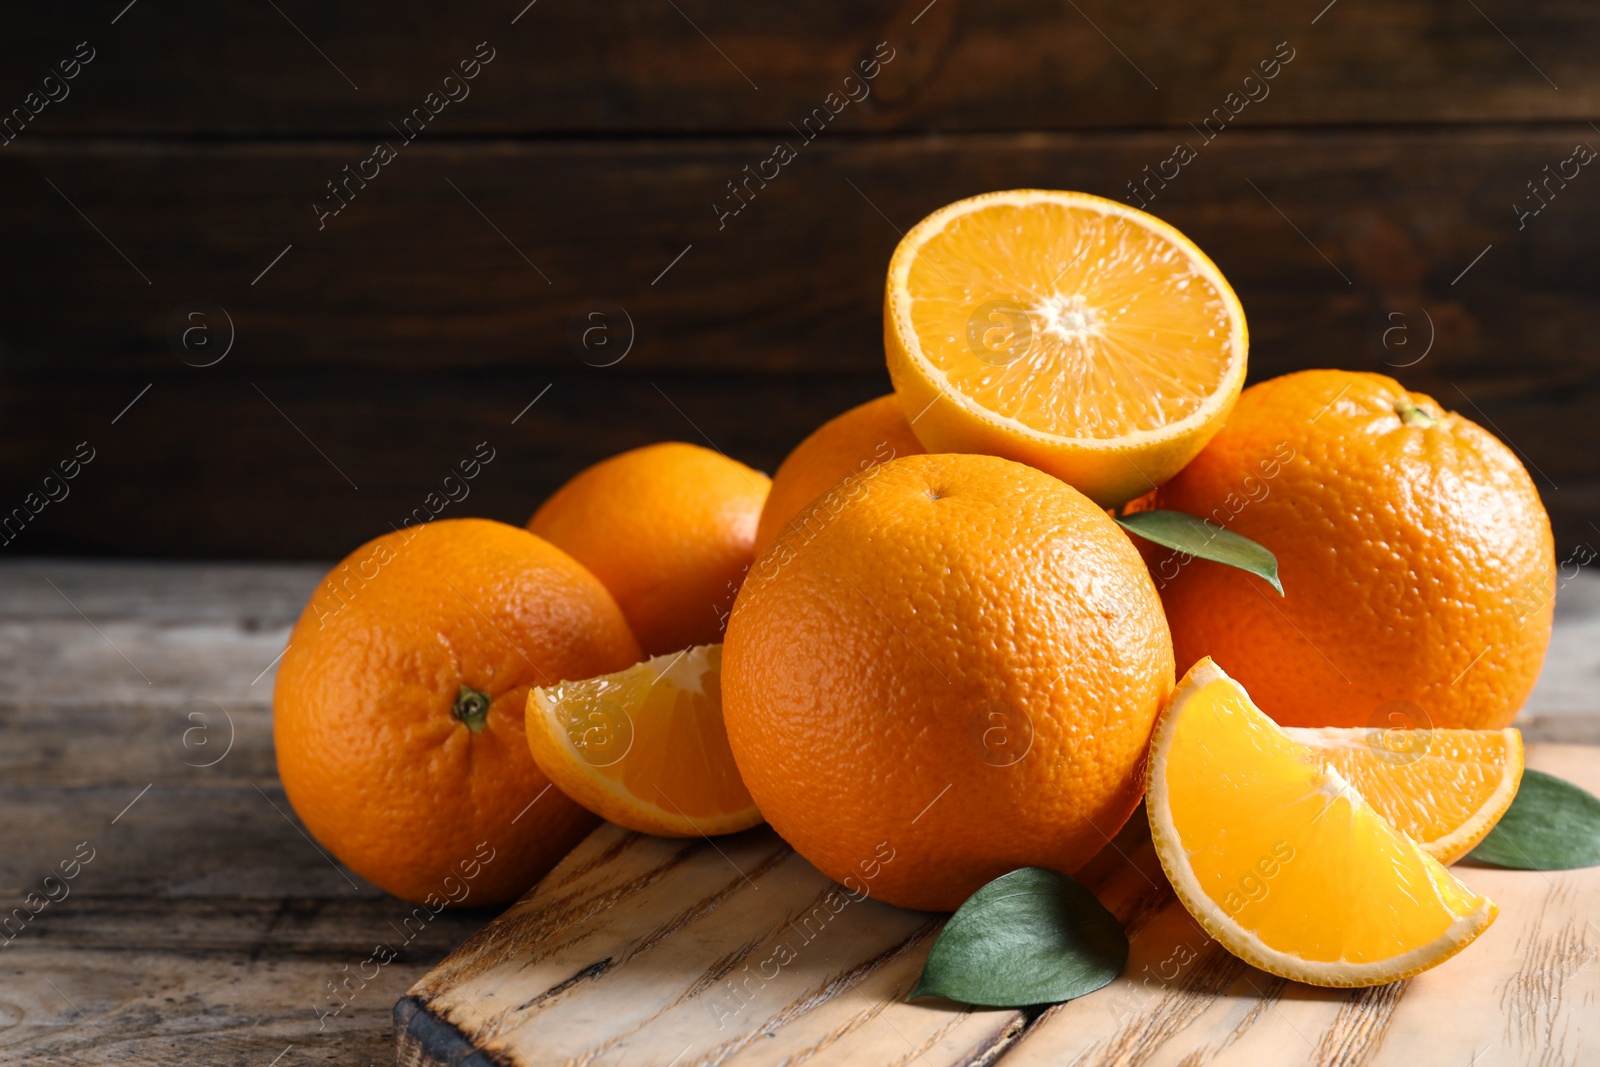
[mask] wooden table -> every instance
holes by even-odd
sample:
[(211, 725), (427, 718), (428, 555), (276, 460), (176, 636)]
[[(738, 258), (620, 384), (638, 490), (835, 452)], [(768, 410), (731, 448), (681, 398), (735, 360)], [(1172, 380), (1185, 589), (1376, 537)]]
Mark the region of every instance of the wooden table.
[[(330, 985), (355, 972), (409, 909), (336, 865), (307, 838), (289, 809), (275, 774), (270, 733), (271, 666), (322, 568), (314, 565), (111, 564), (41, 560), (0, 564), (0, 800), (4, 806), (5, 847), (0, 848), (0, 915), (43, 889), (56, 896), (0, 947), (0, 1062), (36, 1064), (374, 1065), (394, 1062), (391, 1010), (407, 988), (493, 914), (484, 910), (440, 914), (396, 960), (359, 985), (346, 1010), (326, 1017)], [(1530, 741), (1600, 742), (1600, 576), (1586, 575), (1565, 585), (1557, 601), (1557, 629), (1546, 670), (1519, 723)], [(44, 883), (47, 874), (77, 857), (81, 865), (72, 881)]]

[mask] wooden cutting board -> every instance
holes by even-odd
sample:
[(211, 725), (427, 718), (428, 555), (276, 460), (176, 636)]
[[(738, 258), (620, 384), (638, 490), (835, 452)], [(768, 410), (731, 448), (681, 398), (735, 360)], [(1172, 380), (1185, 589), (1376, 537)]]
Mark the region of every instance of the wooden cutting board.
[[(1113, 985), (1076, 1001), (1043, 1010), (974, 1010), (939, 1000), (905, 1004), (944, 916), (905, 911), (869, 899), (851, 900), (766, 828), (724, 838), (693, 841), (653, 838), (606, 826), (595, 832), (541, 883), (418, 982), (394, 1009), (401, 1067), (532, 1067), (555, 1064), (684, 1067), (757, 1064), (1034, 1065), (1277, 1064), (1485, 1067), (1511, 1063), (1600, 1063), (1600, 869), (1529, 873), (1458, 864), (1460, 877), (1501, 905), (1499, 921), (1461, 955), (1414, 979), (1363, 990), (1326, 990), (1289, 982), (1247, 966), (1210, 941), (1175, 900), (1153, 855), (1142, 811), (1079, 876), (1126, 925), (1132, 942), (1129, 964)], [(1600, 793), (1600, 747), (1530, 746), (1527, 763)]]

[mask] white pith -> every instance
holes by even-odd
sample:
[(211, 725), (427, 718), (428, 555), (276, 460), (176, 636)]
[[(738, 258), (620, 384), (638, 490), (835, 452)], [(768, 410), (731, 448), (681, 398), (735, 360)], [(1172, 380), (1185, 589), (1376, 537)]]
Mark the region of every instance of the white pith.
[[(977, 420), (1048, 447), (1088, 451), (1109, 451), (1177, 439), (1213, 420), (1233, 400), (1244, 380), (1247, 344), (1245, 317), (1235, 295), (1218, 268), (1180, 232), (1165, 222), (1125, 205), (1087, 194), (1036, 190), (1012, 190), (973, 197), (946, 206), (918, 223), (897, 248), (890, 265), (886, 313), (897, 338), (921, 373), (933, 384), (937, 403), (950, 403)], [(1114, 437), (1072, 437), (1046, 432), (973, 402), (951, 384), (950, 377), (927, 358), (911, 321), (909, 271), (923, 245), (961, 216), (999, 204), (1021, 207), (1049, 201), (1073, 207), (1087, 207), (1155, 234), (1187, 252), (1187, 258), (1231, 307), (1232, 333), (1228, 343), (1232, 362), (1209, 396), (1188, 416), (1154, 429), (1129, 431)], [(1059, 292), (1047, 295), (1027, 311), (1047, 333), (1069, 344), (1100, 336), (1101, 313), (1077, 294)]]
[[(1518, 758), (1508, 758), (1502, 766), (1500, 779), (1493, 793), (1481, 806), (1475, 816), (1444, 836), (1427, 841), (1417, 841), (1418, 846), (1430, 855), (1444, 863), (1452, 862), (1480, 839), (1509, 806), (1519, 787), (1523, 766), (1520, 735), (1513, 727), (1496, 732), (1507, 735), (1507, 752), (1518, 754)], [(1322, 728), (1284, 727), (1284, 733), (1298, 743), (1314, 749), (1348, 748), (1352, 749), (1369, 747), (1370, 728)], [(1425, 759), (1438, 757), (1421, 756)]]
[[(620, 780), (592, 771), (571, 739), (558, 710), (559, 698), (567, 687), (592, 684), (603, 679), (647, 672), (654, 676), (653, 685), (664, 681), (676, 689), (698, 695), (704, 692), (701, 683), (710, 649), (720, 649), (720, 645), (706, 645), (653, 657), (612, 675), (530, 689), (529, 699), (546, 723), (560, 758), (568, 767), (577, 769), (585, 788), (612, 798), (635, 814), (643, 813), (656, 824), (647, 828), (648, 832), (685, 836), (727, 833), (747, 829), (761, 820), (755, 809), (716, 816), (696, 816), (692, 819), (681, 811), (662, 807), (629, 791)], [(574, 793), (573, 798), (590, 807), (590, 798)], [(597, 811), (603, 817), (611, 818), (606, 812)], [(547, 776), (554, 777), (540, 764)]]
[[(1194, 918), (1233, 954), (1274, 975), (1321, 986), (1348, 987), (1386, 983), (1418, 973), (1460, 950), (1493, 921), (1497, 909), (1487, 898), (1475, 911), (1456, 918), (1442, 935), (1430, 942), (1387, 959), (1361, 963), (1313, 961), (1267, 946), (1207, 894), (1188, 863), (1168, 862), (1167, 855), (1188, 855), (1171, 815), (1164, 761), (1176, 734), (1176, 725), (1192, 697), (1212, 681), (1226, 681), (1248, 700), (1246, 692), (1210, 660), (1201, 662), (1187, 675), (1157, 723), (1151, 747), (1147, 808), (1157, 853), (1177, 896)], [(1366, 805), (1352, 787), (1346, 795), (1354, 805)], [(1332, 779), (1345, 780), (1330, 768)]]

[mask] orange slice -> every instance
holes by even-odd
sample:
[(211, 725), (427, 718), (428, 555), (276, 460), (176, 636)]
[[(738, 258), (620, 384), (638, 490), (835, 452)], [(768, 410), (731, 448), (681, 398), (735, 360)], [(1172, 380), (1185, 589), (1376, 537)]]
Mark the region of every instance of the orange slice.
[(1524, 767), (1522, 740), (1517, 729), (1487, 730), (1445, 729), (1388, 730), (1362, 728), (1284, 729), (1291, 740), (1309, 750), (1317, 763), (1335, 768), (1386, 821), (1412, 839), (1424, 851), (1442, 863), (1451, 864), (1475, 847), (1500, 819), (1516, 795)]
[(1078, 192), (1019, 190), (986, 194), (947, 205), (917, 224), (900, 242), (890, 264), (886, 289), (885, 340), (889, 371), (914, 431), (929, 452), (984, 452), (1027, 463), (1069, 482), (1105, 508), (1121, 504), (1171, 477), (1211, 439), (1229, 413), (1246, 376), (1247, 331), (1243, 308), (1219, 270), (1188, 238), (1167, 223), (1123, 204)]
[(1391, 982), (1433, 967), (1470, 944), (1497, 916), (1493, 902), (1471, 890), (1380, 815), (1353, 784), (1314, 747), (1300, 744), (1252, 704), (1244, 689), (1207, 658), (1194, 665), (1179, 684), (1152, 737), (1147, 803), (1154, 847), (1179, 899), (1207, 932), (1245, 962), (1282, 977), (1323, 986), (1365, 986)]
[(600, 816), (627, 828), (667, 836), (694, 836), (728, 833), (758, 825), (763, 819), (740, 779), (727, 740), (722, 717), (720, 681), (721, 644), (711, 644), (653, 658), (616, 673), (532, 689), (526, 706), (526, 733), (533, 756), (540, 769), (564, 793)]

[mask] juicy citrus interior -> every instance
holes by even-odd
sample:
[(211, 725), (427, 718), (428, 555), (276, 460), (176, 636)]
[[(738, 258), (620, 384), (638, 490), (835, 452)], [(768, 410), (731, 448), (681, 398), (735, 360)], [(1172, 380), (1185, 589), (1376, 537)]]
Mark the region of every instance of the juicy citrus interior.
[[(930, 235), (910, 269), (911, 318), (926, 358), (961, 394), (996, 413), (1044, 431), (1069, 437), (1114, 438), (1137, 430), (1157, 430), (1194, 413), (1207, 401), (1233, 364), (1231, 312), (1214, 269), (1209, 271), (1160, 232), (1089, 205), (1046, 200), (1026, 204), (999, 203), (952, 218), (944, 228)], [(996, 303), (968, 330), (974, 307)]]
[(723, 726), (720, 679), (721, 645), (707, 645), (653, 658), (616, 673), (531, 690), (527, 706), (527, 733), (535, 760), (557, 786), (591, 810), (620, 825), (650, 833), (685, 836), (731, 832), (759, 824), (761, 817), (738, 775)]
[(1523, 771), (1523, 745), (1517, 729), (1487, 730), (1436, 729), (1388, 730), (1369, 728), (1289, 728), (1284, 731), (1292, 741), (1310, 751), (1317, 762), (1336, 769), (1384, 819), (1440, 862), (1449, 864), (1467, 853), (1489, 832), (1514, 799)]
[[(1066, 479), (1102, 504), (1120, 503), (1166, 479), (1199, 450), (1226, 414), (1243, 381), (1247, 346), (1244, 316), (1238, 300), (1214, 264), (1174, 227), (1135, 209), (1083, 193), (1018, 190), (959, 201), (935, 213), (906, 235), (891, 264), (887, 290), (886, 332), (890, 369), (909, 415), (929, 410), (912, 425), (929, 450), (988, 451), (1030, 463)], [(1086, 468), (1084, 449), (1103, 453)], [(1125, 450), (1126, 458), (1104, 456), (1107, 450)]]
[(1463, 948), (1494, 920), (1496, 905), (1467, 887), (1390, 825), (1362, 797), (1357, 788), (1311, 748), (1298, 744), (1252, 704), (1244, 690), (1207, 659), (1189, 671), (1157, 726), (1151, 754), (1149, 813), (1156, 850), (1178, 896), (1208, 932), (1245, 961), (1280, 976), (1319, 985), (1352, 986), (1387, 983), (1431, 967)]

